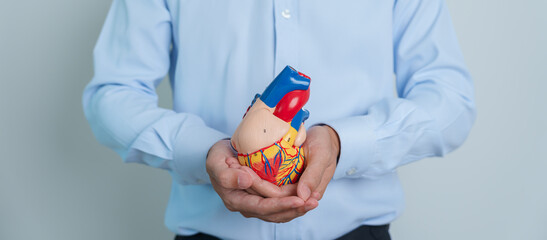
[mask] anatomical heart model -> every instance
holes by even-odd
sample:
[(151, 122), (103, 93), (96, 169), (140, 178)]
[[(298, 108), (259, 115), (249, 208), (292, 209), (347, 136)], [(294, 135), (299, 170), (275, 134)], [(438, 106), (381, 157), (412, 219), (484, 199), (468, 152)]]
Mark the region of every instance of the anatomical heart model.
[(247, 166), (254, 170), (260, 177), (279, 186), (297, 182), (304, 169), (305, 164), (304, 155), (301, 146), (306, 137), (306, 131), (303, 122), (309, 117), (309, 111), (301, 109), (309, 99), (311, 79), (288, 65), (270, 84), (262, 94), (257, 94), (244, 116), (241, 122), (231, 138), (232, 147), (238, 152), (238, 159), (241, 165)]

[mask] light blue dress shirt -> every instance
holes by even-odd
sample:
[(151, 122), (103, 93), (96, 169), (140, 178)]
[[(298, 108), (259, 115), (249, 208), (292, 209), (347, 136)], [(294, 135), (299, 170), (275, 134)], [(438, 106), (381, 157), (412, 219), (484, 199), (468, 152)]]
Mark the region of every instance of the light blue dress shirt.
[[(396, 172), (397, 167), (427, 157), (442, 156), (460, 146), (467, 136), (475, 117), (472, 82), (460, 51), (446, 5), (443, 0), (340, 0), (334, 1), (294, 0), (114, 0), (95, 49), (95, 76), (84, 91), (83, 105), (94, 134), (101, 143), (113, 149), (127, 162), (136, 162), (168, 170), (174, 180), (164, 223), (174, 233), (186, 235), (199, 232), (235, 239), (331, 239), (342, 235), (363, 224), (378, 225), (392, 222), (403, 210), (403, 194)], [(341, 143), (340, 159), (334, 176), (317, 208), (288, 223), (273, 224), (228, 211), (212, 187), (205, 168), (207, 150), (218, 140), (231, 136), (255, 94), (262, 92), (268, 84), (288, 64), (312, 78), (310, 99), (306, 107), (312, 113), (306, 124), (326, 123), (338, 132)], [(173, 92), (173, 110), (158, 108), (155, 88), (168, 73)]]

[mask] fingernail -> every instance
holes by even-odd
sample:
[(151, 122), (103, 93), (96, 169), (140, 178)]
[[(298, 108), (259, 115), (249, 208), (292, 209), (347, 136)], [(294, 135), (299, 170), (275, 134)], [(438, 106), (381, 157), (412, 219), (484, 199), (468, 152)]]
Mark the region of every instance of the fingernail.
[(304, 202), (300, 200), (301, 201), (297, 201), (293, 203), (291, 207), (293, 208), (297, 208), (301, 207), (304, 203)]
[(311, 195), (311, 191), (309, 187), (305, 186), (304, 186), (301, 192), (301, 195), (303, 196), (301, 196), (303, 200), (307, 200), (310, 196)]
[(239, 175), (237, 179), (238, 187), (242, 189), (243, 189), (247, 188), (250, 184), (249, 183), (249, 179), (240, 175)]
[(305, 207), (305, 211), (309, 211), (315, 208), (317, 206), (311, 205), (306, 205)]
[(312, 197), (318, 200), (320, 199), (320, 193), (318, 192), (313, 192), (312, 195)]

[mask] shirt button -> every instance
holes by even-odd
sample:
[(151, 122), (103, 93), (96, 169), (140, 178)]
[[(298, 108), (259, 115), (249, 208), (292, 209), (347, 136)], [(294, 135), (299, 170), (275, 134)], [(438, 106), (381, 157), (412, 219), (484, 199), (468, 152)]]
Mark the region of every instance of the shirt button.
[(207, 182), (203, 181), (205, 180), (197, 179), (196, 183), (199, 184), (204, 184)]
[(355, 173), (357, 169), (355, 168), (351, 168), (345, 173), (349, 176), (350, 176), (354, 174), (355, 174)]
[(281, 12), (282, 17), (286, 19), (290, 19), (291, 15), (290, 10), (288, 9), (286, 9)]

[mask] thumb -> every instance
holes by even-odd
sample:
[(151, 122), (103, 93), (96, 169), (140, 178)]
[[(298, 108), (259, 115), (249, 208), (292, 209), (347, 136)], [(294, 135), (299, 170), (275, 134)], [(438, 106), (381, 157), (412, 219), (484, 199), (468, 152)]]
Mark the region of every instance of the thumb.
[(318, 187), (320, 183), (325, 169), (320, 166), (322, 165), (316, 164), (309, 164), (303, 172), (302, 176), (301, 176), (297, 186), (297, 196), (301, 198), (305, 201), (307, 201), (313, 191)]
[(252, 178), (250, 174), (240, 169), (230, 168), (223, 168), (214, 178), (218, 184), (224, 188), (231, 189), (245, 189), (249, 188), (252, 184)]

